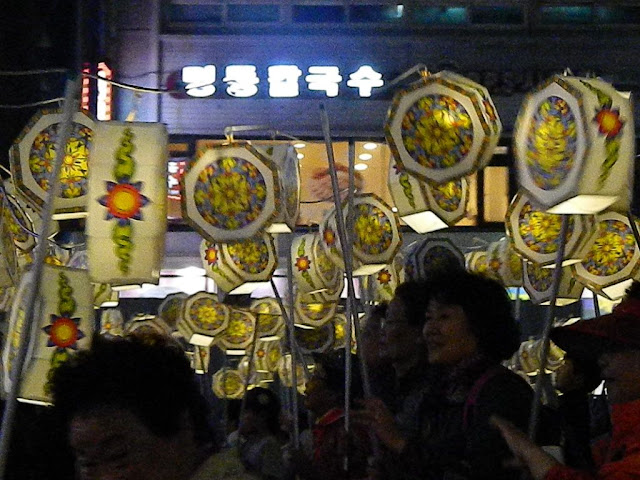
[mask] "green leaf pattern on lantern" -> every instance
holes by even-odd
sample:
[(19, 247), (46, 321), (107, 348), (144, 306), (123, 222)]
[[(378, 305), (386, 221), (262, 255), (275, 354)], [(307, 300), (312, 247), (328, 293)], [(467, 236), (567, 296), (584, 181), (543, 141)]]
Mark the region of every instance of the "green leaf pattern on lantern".
[(112, 240), (115, 246), (115, 252), (116, 256), (119, 260), (119, 268), (122, 273), (126, 274), (129, 272), (129, 268), (131, 257), (131, 252), (133, 249), (133, 240), (132, 242), (133, 229), (131, 224), (125, 225), (120, 225), (116, 222), (112, 230)]
[[(306, 282), (313, 287), (314, 285), (312, 278), (308, 270), (308, 266), (311, 262), (306, 257), (307, 263), (307, 269), (302, 269), (298, 267), (299, 272)], [(306, 245), (306, 239), (303, 238), (300, 243), (298, 247), (297, 252), (296, 266), (300, 265), (299, 264), (299, 260), (305, 257)]]
[(416, 208), (415, 198), (413, 194), (412, 189), (410, 182), (409, 175), (405, 172), (399, 173), (399, 182), (402, 187), (403, 192), (409, 203), (412, 208)]
[[(114, 167), (113, 174), (115, 178), (118, 182), (125, 181), (129, 181), (135, 173), (135, 161), (132, 155), (135, 148), (133, 141), (134, 135), (130, 128), (126, 128), (123, 132), (119, 147), (115, 156), (116, 163)], [(116, 256), (119, 260), (118, 267), (123, 274), (128, 274), (130, 269), (131, 253), (134, 247), (133, 240), (133, 227), (131, 223), (127, 225), (122, 225), (117, 221), (112, 228), (112, 240), (114, 243)]]
[(58, 308), (60, 316), (71, 316), (75, 313), (76, 307), (76, 302), (73, 296), (73, 288), (70, 286), (68, 277), (62, 272), (60, 272), (58, 282)]

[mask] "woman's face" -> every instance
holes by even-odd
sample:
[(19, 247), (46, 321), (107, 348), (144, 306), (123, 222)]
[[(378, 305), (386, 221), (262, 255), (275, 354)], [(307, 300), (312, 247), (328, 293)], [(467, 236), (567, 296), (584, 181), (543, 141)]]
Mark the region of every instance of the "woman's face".
[(443, 365), (454, 366), (478, 354), (478, 342), (471, 329), (462, 307), (458, 305), (446, 305), (431, 299), (426, 315), (426, 322), (422, 332), (427, 345), (429, 363)]
[(598, 360), (601, 370), (602, 377), (605, 381), (607, 392), (608, 401), (612, 404), (619, 403), (624, 403), (640, 399), (640, 369), (640, 350), (636, 349), (625, 349), (627, 350), (612, 351), (606, 352), (601, 355)]
[(380, 344), (380, 356), (393, 362), (411, 357), (415, 355), (417, 351), (422, 351), (424, 347), (420, 335), (420, 328), (409, 324), (407, 317), (407, 310), (402, 300), (396, 297), (389, 304), (386, 316), (381, 325)]

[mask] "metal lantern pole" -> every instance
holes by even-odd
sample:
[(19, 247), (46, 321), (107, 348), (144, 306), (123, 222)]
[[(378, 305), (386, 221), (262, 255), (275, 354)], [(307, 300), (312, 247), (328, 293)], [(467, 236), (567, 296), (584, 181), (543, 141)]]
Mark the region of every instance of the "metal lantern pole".
[(540, 362), (540, 368), (536, 380), (529, 424), (529, 438), (534, 439), (536, 434), (540, 412), (541, 401), (544, 379), (546, 375), (545, 371), (550, 347), (550, 333), (553, 326), (556, 302), (559, 289), (562, 271), (562, 264), (564, 255), (569, 222), (569, 215), (562, 215), (562, 221), (561, 228), (558, 240), (558, 246), (552, 282), (552, 287), (551, 300), (547, 312), (547, 316), (544, 327), (542, 341), (542, 346)]

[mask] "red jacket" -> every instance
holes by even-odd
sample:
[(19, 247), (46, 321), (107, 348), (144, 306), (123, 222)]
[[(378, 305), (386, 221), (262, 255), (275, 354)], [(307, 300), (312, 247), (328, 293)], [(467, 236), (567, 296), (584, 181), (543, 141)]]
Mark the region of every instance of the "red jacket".
[(640, 399), (632, 402), (613, 405), (611, 414), (612, 432), (611, 438), (596, 445), (593, 452), (597, 470), (596, 473), (582, 471), (559, 465), (554, 467), (547, 473), (545, 480), (640, 480)]

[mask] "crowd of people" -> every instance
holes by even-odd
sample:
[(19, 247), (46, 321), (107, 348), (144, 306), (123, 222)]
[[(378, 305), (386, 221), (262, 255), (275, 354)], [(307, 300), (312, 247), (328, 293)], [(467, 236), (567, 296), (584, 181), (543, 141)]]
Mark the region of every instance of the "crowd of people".
[[(478, 275), (460, 271), (434, 276), (429, 281), (401, 283), (389, 305), (378, 305), (363, 322), (361, 336), (362, 355), (352, 358), (351, 376), (344, 373), (345, 351), (317, 355), (303, 403), (314, 420), (296, 443), (284, 430), (279, 396), (269, 389), (253, 388), (243, 398), (236, 431), (221, 444), (216, 438), (210, 413), (182, 349), (168, 338), (141, 336), (108, 339), (96, 337), (90, 350), (82, 352), (56, 370), (53, 380), (54, 410), (66, 427), (79, 479), (159, 480), (268, 479), (468, 480), (533, 478), (537, 480), (586, 479), (622, 480), (640, 478), (640, 287), (636, 284), (611, 314), (553, 329), (552, 338), (567, 354), (564, 370), (557, 375), (557, 387), (563, 394), (557, 404), (540, 406), (536, 432), (528, 432), (534, 396), (530, 383), (502, 365), (520, 346), (520, 337), (507, 292), (498, 282)], [(588, 400), (590, 392), (604, 379), (611, 416), (611, 432), (591, 449)], [(367, 368), (370, 394), (364, 394), (361, 372)], [(350, 391), (349, 418), (345, 415), (345, 384)]]

